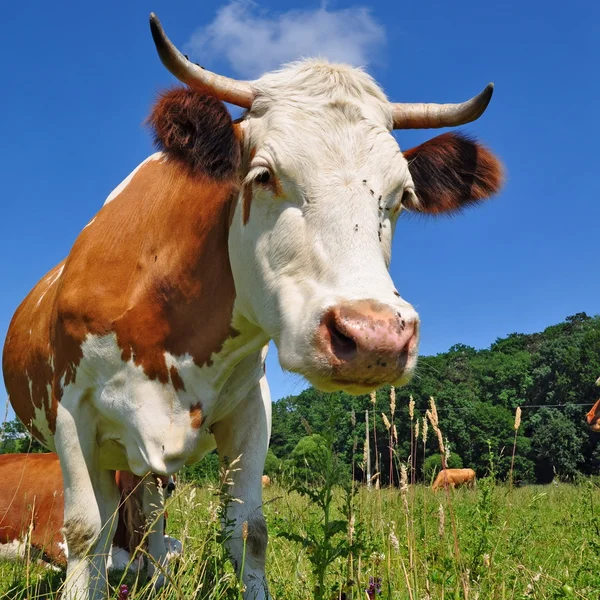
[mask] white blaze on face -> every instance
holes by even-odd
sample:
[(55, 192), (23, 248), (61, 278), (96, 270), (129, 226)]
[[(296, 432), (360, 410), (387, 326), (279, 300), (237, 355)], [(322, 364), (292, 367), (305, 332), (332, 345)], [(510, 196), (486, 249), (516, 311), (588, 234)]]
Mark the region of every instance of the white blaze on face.
[[(403, 194), (412, 194), (413, 184), (406, 161), (391, 133), (392, 117), (389, 102), (370, 77), (357, 69), (308, 61), (263, 77), (254, 84), (261, 91), (243, 125), (243, 131), (248, 172), (244, 185), (254, 187), (249, 222), (243, 223), (243, 189), (230, 236), (230, 255), (238, 292), (237, 302), (250, 320), (259, 323), (276, 342), (282, 367), (307, 375), (309, 379), (316, 368), (314, 345), (315, 332), (324, 313), (331, 307), (356, 302), (372, 301), (394, 314), (400, 311), (406, 319), (417, 319), (414, 309), (399, 296), (388, 273), (392, 237)], [(265, 185), (253, 181), (264, 171), (271, 173), (271, 181)], [(407, 371), (415, 366), (409, 361)]]

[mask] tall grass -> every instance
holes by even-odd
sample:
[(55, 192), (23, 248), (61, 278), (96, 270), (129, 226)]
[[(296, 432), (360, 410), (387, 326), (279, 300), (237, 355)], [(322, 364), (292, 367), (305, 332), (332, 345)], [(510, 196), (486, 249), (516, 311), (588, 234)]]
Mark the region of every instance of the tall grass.
[[(433, 430), (444, 468), (446, 445), (434, 400), (426, 417), (412, 433), (411, 456), (399, 456), (391, 419), (388, 440), (394, 458), (398, 487), (377, 489), (357, 488), (342, 470), (334, 449), (335, 422), (323, 433), (329, 444), (312, 469), (321, 475), (314, 480), (283, 485), (276, 481), (265, 491), (264, 513), (270, 530), (267, 571), (272, 597), (277, 600), (339, 599), (434, 600), (506, 600), (574, 598), (600, 600), (600, 487), (593, 479), (577, 484), (518, 487), (496, 481), (494, 471), (495, 457), (490, 454), (488, 474), (479, 480), (476, 489), (444, 489), (435, 494), (427, 485), (411, 484), (415, 456), (421, 448), (425, 457), (429, 427)], [(168, 503), (168, 533), (183, 542), (183, 556), (170, 565), (165, 586), (152, 595), (151, 584), (143, 574), (111, 573), (111, 598), (171, 600), (241, 600), (244, 590), (229, 562), (225, 544), (230, 526), (221, 527), (227, 502), (236, 501), (228, 495), (233, 463), (213, 486), (198, 487), (190, 483), (181, 485)], [(29, 553), (27, 559), (18, 563), (0, 562), (0, 597), (21, 600), (39, 598), (58, 600), (64, 574), (43, 569)], [(355, 440), (362, 439), (363, 430), (356, 432), (353, 454), (365, 459)]]

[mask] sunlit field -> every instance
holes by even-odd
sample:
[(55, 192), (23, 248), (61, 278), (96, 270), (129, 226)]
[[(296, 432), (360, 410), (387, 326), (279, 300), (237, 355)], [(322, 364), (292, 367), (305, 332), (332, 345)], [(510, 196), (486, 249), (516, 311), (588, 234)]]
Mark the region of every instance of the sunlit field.
[[(359, 489), (347, 503), (341, 489), (335, 489), (329, 520), (332, 536), (324, 546), (340, 549), (341, 555), (326, 568), (324, 589), (318, 589), (315, 573), (326, 548), (312, 545), (306, 540), (320, 538), (323, 514), (314, 502), (275, 483), (266, 489), (264, 509), (269, 528), (268, 573), (271, 593), (275, 599), (346, 598), (416, 599), (471, 598), (509, 599), (600, 598), (600, 488), (593, 482), (514, 488), (482, 478), (476, 488), (434, 492), (420, 484), (398, 489)], [(168, 583), (155, 597), (159, 599), (240, 599), (242, 592), (226, 556), (220, 533), (217, 489), (183, 484), (168, 505), (168, 532), (183, 542), (184, 554), (172, 567)], [(58, 598), (64, 574), (43, 569), (32, 559), (21, 563), (0, 562), (0, 593), (2, 598)], [(142, 577), (112, 573), (112, 598), (149, 598), (148, 584)]]

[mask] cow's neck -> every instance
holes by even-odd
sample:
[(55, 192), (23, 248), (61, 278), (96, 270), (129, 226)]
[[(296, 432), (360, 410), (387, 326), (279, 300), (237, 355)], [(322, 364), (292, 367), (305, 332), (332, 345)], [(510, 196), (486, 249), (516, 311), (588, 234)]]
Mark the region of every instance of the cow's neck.
[(133, 360), (151, 379), (173, 384), (176, 389), (184, 385), (182, 370), (201, 372), (201, 377), (221, 386), (237, 362), (267, 341), (263, 334), (235, 313), (235, 288), (229, 260), (228, 243), (231, 204), (236, 194), (235, 182), (219, 182), (200, 176), (192, 176), (186, 168), (173, 161), (160, 157), (142, 165), (123, 189), (98, 214), (93, 223), (82, 232), (67, 262), (63, 284), (73, 290), (88, 290), (86, 297), (76, 297), (77, 312), (72, 305), (64, 308), (71, 314), (79, 312), (81, 319), (65, 320), (62, 335), (78, 347), (68, 359), (72, 365), (87, 335), (115, 335), (123, 361)]

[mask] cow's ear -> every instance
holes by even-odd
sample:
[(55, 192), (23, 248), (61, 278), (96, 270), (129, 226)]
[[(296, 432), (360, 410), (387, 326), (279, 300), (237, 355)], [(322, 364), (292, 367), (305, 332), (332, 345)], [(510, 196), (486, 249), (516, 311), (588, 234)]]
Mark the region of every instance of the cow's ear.
[(455, 212), (491, 197), (499, 191), (503, 183), (503, 166), (497, 157), (473, 139), (461, 133), (452, 132), (440, 135), (416, 147), (404, 152), (415, 187), (415, 193), (405, 202), (406, 208), (422, 213), (434, 215)]
[(217, 180), (231, 179), (237, 175), (240, 162), (240, 146), (236, 131), (228, 110), (220, 100), (208, 95), (203, 95), (186, 87), (175, 87), (162, 92), (154, 105), (146, 122), (153, 131), (155, 144), (159, 150), (189, 167), (193, 173), (205, 175)]

